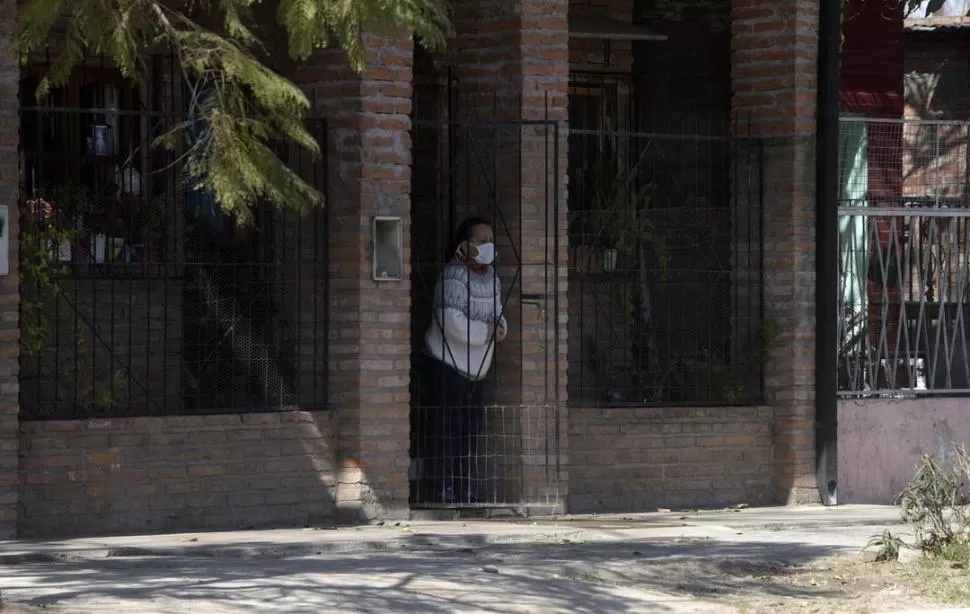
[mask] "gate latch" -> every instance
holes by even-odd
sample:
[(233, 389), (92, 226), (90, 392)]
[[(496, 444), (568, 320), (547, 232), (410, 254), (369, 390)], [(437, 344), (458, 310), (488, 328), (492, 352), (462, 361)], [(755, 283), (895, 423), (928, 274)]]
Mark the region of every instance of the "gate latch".
[(520, 296), (520, 303), (535, 306), (540, 312), (540, 318), (544, 320), (546, 319), (546, 310), (545, 306), (546, 302), (549, 298), (549, 294), (539, 293), (522, 293)]

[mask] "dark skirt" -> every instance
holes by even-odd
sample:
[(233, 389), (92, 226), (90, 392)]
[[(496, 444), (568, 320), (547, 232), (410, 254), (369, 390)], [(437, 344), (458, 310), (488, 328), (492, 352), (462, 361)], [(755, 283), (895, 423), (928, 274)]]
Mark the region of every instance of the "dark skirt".
[(413, 427), (416, 431), (414, 456), (423, 460), (422, 475), (418, 482), (417, 503), (475, 503), (479, 500), (480, 480), (480, 439), (484, 429), (485, 413), (482, 381), (471, 380), (451, 366), (433, 357), (425, 357), (423, 363), (422, 384)]

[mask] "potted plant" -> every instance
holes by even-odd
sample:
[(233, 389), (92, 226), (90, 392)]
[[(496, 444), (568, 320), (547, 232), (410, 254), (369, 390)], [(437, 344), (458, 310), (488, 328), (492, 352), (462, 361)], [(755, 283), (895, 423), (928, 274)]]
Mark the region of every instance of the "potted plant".
[(604, 401), (611, 404), (619, 403), (626, 400), (624, 392), (618, 384), (616, 362), (612, 352), (604, 349), (593, 335), (587, 335), (584, 343), (587, 353), (587, 362), (593, 373), (595, 390), (598, 392), (596, 402)]
[(68, 262), (72, 261), (72, 249), (75, 233), (68, 223), (67, 215), (60, 205), (61, 201), (37, 197), (24, 202), (24, 216), (22, 224), (38, 242), (45, 255), (53, 261)]
[(584, 233), (595, 252), (596, 264), (602, 272), (614, 272), (619, 258), (619, 246), (622, 223), (626, 209), (625, 189), (626, 181), (621, 168), (614, 161), (602, 159), (589, 164), (584, 170), (580, 190), (586, 197), (587, 212)]
[(94, 209), (87, 187), (79, 185), (54, 186), (45, 192), (46, 196), (37, 196), (25, 202), (26, 228), (32, 235), (40, 238), (47, 252), (55, 259), (61, 262), (71, 262), (76, 257), (75, 250), (77, 239), (84, 234), (86, 217)]
[(588, 165), (581, 174), (580, 193), (585, 196), (587, 209), (585, 234), (592, 245), (599, 250), (601, 269), (605, 272), (614, 272), (620, 262), (638, 262), (640, 249), (644, 247), (652, 251), (660, 264), (665, 266), (666, 250), (662, 239), (655, 234), (652, 220), (648, 216), (652, 199), (652, 184), (639, 181), (639, 168), (635, 166), (626, 167), (613, 159), (603, 158)]
[[(656, 232), (651, 214), (653, 185), (640, 179), (638, 165), (629, 163), (624, 157), (620, 159), (603, 157), (587, 165), (579, 175), (578, 195), (583, 204), (583, 245), (592, 251), (589, 257), (603, 273), (612, 274), (620, 270), (625, 275), (610, 276), (610, 292), (616, 296), (610, 316), (614, 321), (617, 333), (643, 347), (642, 354), (648, 358), (645, 364), (640, 364), (631, 356), (598, 355), (589, 359), (605, 373), (627, 373), (622, 379), (644, 382), (657, 381), (651, 374), (658, 371), (652, 303), (657, 278), (665, 279), (668, 266), (666, 243)], [(608, 401), (617, 403), (618, 397), (644, 398), (653, 394), (653, 387), (649, 385), (638, 391), (630, 390), (618, 391), (614, 385), (606, 386)]]

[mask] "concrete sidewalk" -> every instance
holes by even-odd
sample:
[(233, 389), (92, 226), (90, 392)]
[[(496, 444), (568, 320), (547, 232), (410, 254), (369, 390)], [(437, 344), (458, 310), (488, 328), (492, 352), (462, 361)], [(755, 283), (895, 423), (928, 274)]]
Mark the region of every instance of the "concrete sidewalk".
[[(870, 535), (899, 521), (897, 508), (855, 506), (836, 508), (809, 507), (478, 521), (393, 523), (377, 526), (92, 538), (51, 541), (0, 542), (0, 564), (5, 566), (0, 588), (6, 601), (27, 607), (43, 607), (45, 612), (158, 614), (185, 611), (195, 614), (333, 612), (418, 612), (425, 614), (461, 612), (559, 612), (599, 614), (606, 612), (732, 612), (734, 608), (684, 595), (754, 591), (761, 581), (749, 569), (768, 562), (780, 569), (833, 555), (858, 552)], [(684, 589), (687, 584), (703, 585), (701, 592)]]
[(0, 563), (9, 564), (73, 559), (136, 556), (196, 556), (219, 557), (273, 556), (302, 556), (331, 552), (393, 551), (405, 547), (464, 549), (491, 545), (541, 543), (604, 543), (627, 541), (715, 538), (734, 534), (739, 529), (777, 530), (786, 528), (819, 529), (828, 527), (887, 526), (899, 523), (898, 508), (887, 506), (789, 507), (633, 514), (585, 515), (539, 518), (516, 518), (487, 520), (394, 522), (363, 526), (317, 527), (302, 529), (263, 530), (84, 538), (61, 540), (21, 540), (0, 542)]

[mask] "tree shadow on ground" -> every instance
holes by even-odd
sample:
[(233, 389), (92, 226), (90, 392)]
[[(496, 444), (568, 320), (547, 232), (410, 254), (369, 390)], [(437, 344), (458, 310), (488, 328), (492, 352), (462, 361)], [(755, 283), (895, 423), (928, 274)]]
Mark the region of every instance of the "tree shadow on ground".
[(788, 579), (819, 560), (846, 552), (843, 548), (786, 543), (712, 543), (698, 540), (690, 542), (624, 544), (621, 548), (583, 548), (581, 559), (568, 551), (559, 556), (551, 552), (546, 554), (549, 562), (557, 566), (561, 575), (602, 583), (635, 586), (643, 590), (680, 595), (690, 595), (698, 598), (767, 596), (797, 598), (837, 597), (838, 593), (819, 587), (806, 587), (788, 583)]
[[(0, 584), (9, 600), (72, 611), (207, 612), (420, 612), (428, 614), (465, 611), (498, 612), (527, 611), (591, 613), (612, 612), (684, 612), (686, 595), (767, 595), (801, 597), (830, 597), (832, 593), (785, 584), (778, 580), (799, 566), (839, 552), (838, 547), (801, 544), (794, 542), (632, 541), (544, 544), (480, 545), (464, 536), (390, 545), (385, 550), (300, 554), (236, 556), (226, 552), (197, 550), (192, 557), (179, 553), (20, 563), (9, 567)], [(724, 611), (724, 606), (700, 604), (689, 611)], [(233, 544), (240, 551), (256, 544)]]

